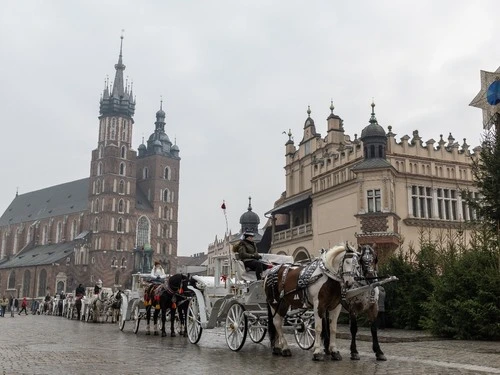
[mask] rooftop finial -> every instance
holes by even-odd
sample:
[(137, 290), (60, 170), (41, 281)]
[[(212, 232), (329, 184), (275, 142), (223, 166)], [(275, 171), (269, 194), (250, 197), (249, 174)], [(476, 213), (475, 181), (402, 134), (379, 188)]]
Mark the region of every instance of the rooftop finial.
[(371, 105), (372, 109), (370, 120), (369, 119), (370, 124), (375, 124), (377, 123), (377, 119), (376, 119), (374, 110), (375, 106), (374, 100), (372, 96), (372, 101)]
[(333, 103), (333, 99), (331, 99), (331, 105), (330, 106), (331, 114), (333, 114), (333, 111), (335, 107), (334, 107)]
[(121, 32), (120, 40), (121, 38), (120, 47), (120, 53), (119, 55), (121, 58), (122, 54), (122, 48), (124, 36), (124, 31), (126, 30), (122, 29)]
[(160, 110), (162, 110), (162, 107), (163, 99), (161, 94), (160, 99)]
[(252, 210), (251, 201), (251, 196), (249, 196), (248, 199), (249, 199), (249, 203), (248, 210), (251, 211)]
[(308, 107), (307, 111), (308, 117), (310, 117), (311, 111), (309, 104)]

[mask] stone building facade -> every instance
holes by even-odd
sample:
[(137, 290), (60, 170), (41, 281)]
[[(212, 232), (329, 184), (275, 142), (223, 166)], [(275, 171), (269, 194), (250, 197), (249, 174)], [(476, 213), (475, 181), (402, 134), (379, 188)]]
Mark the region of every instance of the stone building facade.
[(146, 144), (141, 144), (135, 152), (132, 138), (136, 100), (131, 86), (124, 81), (123, 74), (125, 68), (122, 55), (122, 37), (114, 81), (111, 86), (107, 81), (101, 97), (97, 136), (97, 147), (91, 152), (90, 177), (16, 196), (0, 219), (0, 292), (21, 296), (38, 297), (62, 291), (72, 292), (80, 282), (89, 287), (101, 279), (106, 287), (127, 287), (133, 272), (150, 270), (153, 258), (161, 261), (168, 272), (176, 269), (180, 159), (178, 146), (172, 143), (165, 131), (166, 115), (161, 104), (157, 113), (153, 131)]
[(343, 121), (334, 111), (333, 102), (326, 123), (326, 137), (318, 133), (309, 108), (301, 140), (296, 146), (291, 131), (285, 147), (286, 162), (285, 167), (286, 190), (276, 202), (274, 208), (267, 212), (272, 228), (271, 252), (292, 255), (297, 261), (316, 256), (321, 248), (327, 248), (344, 241), (361, 244), (376, 244), (383, 258), (399, 248), (408, 249), (413, 246), (418, 247), (420, 235), (461, 237), (465, 241), (467, 236), (466, 223), (476, 215), (461, 197), (462, 188), (474, 193), (470, 158), (477, 158), (481, 148), (471, 150), (465, 139), (459, 145), (450, 133), (446, 141), (441, 134), (439, 141), (432, 139), (424, 141), (417, 130), (398, 139), (391, 126), (386, 130), (378, 124), (373, 103), (369, 124), (363, 128), (359, 139), (355, 133), (353, 140), (345, 131)]

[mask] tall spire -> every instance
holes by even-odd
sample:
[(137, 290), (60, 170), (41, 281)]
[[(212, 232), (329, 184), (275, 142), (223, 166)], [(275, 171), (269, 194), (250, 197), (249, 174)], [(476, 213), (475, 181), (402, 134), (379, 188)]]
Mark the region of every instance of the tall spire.
[(126, 68), (122, 61), (122, 54), (123, 38), (124, 38), (123, 34), (124, 30), (123, 29), (120, 37), (121, 41), (120, 42), (120, 50), (118, 62), (115, 66), (116, 72), (114, 81), (113, 85), (112, 96), (120, 98), (124, 96), (124, 85), (123, 72)]

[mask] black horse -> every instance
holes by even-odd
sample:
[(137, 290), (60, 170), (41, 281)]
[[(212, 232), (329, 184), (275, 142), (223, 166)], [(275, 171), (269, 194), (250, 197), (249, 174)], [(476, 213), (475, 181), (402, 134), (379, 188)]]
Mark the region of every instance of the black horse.
[(165, 328), (167, 310), (170, 311), (171, 325), (171, 336), (175, 338), (175, 317), (178, 304), (188, 306), (183, 302), (187, 297), (186, 293), (190, 284), (195, 284), (189, 275), (179, 273), (171, 276), (162, 284), (153, 284), (145, 290), (144, 302), (146, 306), (146, 316), (147, 322), (146, 335), (150, 335), (150, 328), (151, 310), (154, 306), (153, 320), (154, 324), (154, 335), (158, 335), (158, 317), (161, 311), (161, 320), (162, 324), (161, 329), (161, 337), (167, 336)]

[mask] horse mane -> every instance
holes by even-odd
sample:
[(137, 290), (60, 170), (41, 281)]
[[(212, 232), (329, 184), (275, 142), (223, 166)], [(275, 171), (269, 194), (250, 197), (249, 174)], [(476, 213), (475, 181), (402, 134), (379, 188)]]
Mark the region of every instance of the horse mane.
[(344, 245), (342, 244), (338, 244), (340, 245), (336, 245), (331, 248), (327, 250), (323, 256), (324, 263), (327, 269), (331, 272), (335, 273), (339, 270), (342, 259), (339, 255), (343, 253), (346, 249)]

